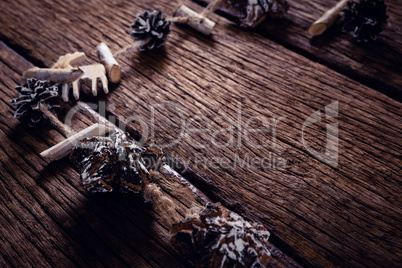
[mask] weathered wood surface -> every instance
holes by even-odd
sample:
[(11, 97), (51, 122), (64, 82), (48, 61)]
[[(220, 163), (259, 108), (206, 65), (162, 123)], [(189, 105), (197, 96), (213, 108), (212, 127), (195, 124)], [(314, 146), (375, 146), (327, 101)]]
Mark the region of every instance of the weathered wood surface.
[[(179, 143), (168, 146), (164, 150), (210, 178), (190, 176), (194, 183), (215, 201), (219, 201), (244, 216), (261, 222), (274, 233), (271, 241), (302, 264), (316, 266), (396, 266), (401, 260), (401, 136), (401, 104), (330, 69), (256, 34), (240, 30), (225, 19), (213, 14), (212, 19), (218, 23), (212, 38), (203, 37), (187, 27), (172, 27), (172, 32), (164, 48), (154, 53), (135, 54), (122, 58), (123, 80), (106, 99), (108, 111), (124, 120), (133, 115), (143, 119), (144, 125), (135, 124), (142, 133), (155, 134), (155, 143), (163, 145), (181, 138)], [(165, 261), (173, 265), (186, 263), (168, 244), (166, 231), (160, 226), (155, 230), (141, 229), (141, 224), (125, 209), (134, 209), (127, 205), (122, 210), (108, 211), (104, 226), (91, 225), (92, 212), (102, 218), (102, 204), (111, 208), (122, 200), (94, 200), (78, 190), (77, 174), (63, 161), (46, 168), (44, 190), (36, 189), (36, 182), (21, 172), (4, 182), (13, 195), (3, 202), (7, 211), (4, 215), (25, 211), (17, 207), (11, 207), (14, 201), (25, 209), (32, 202), (47, 213), (37, 214), (36, 210), (13, 216), (23, 234), (22, 241), (31, 243), (41, 257), (35, 257), (33, 262), (41, 261), (50, 264), (64, 253), (76, 263), (96, 263), (96, 258), (80, 252), (63, 251), (63, 245), (79, 244), (78, 248), (83, 249), (98, 238), (111, 251), (106, 256), (99, 252), (100, 262), (126, 264), (131, 261), (138, 261), (142, 265), (163, 266)], [(97, 1), (65, 3), (60, 1), (31, 3), (28, 10), (24, 1), (2, 1), (0, 10), (1, 38), (37, 65), (49, 66), (62, 54), (82, 49), (95, 61), (95, 46), (103, 40), (115, 51), (131, 42), (127, 29), (136, 14), (146, 8), (157, 8), (172, 15), (174, 3), (160, 2), (147, 4), (127, 2), (104, 3), (101, 10)], [(39, 152), (36, 136), (43, 142), (53, 144), (54, 136), (35, 130), (33, 134), (19, 125), (16, 120), (9, 123), (12, 113), (11, 105), (5, 105), (2, 131), (7, 153), (3, 160), (9, 174), (15, 167), (14, 162), (42, 169), (45, 164), (35, 153)], [(339, 122), (339, 166), (331, 168), (307, 153), (301, 141), (302, 126), (308, 116), (335, 101), (339, 101), (339, 114), (335, 119), (325, 120), (309, 129), (305, 137), (309, 146), (322, 151), (325, 147), (325, 128), (327, 123)], [(63, 223), (57, 208), (65, 212), (62, 216), (83, 221), (90, 234), (79, 230), (77, 235), (64, 235), (54, 249), (50, 241), (40, 242), (36, 240), (39, 235), (26, 221), (30, 219), (44, 228), (49, 224)], [(287, 165), (284, 169), (239, 166), (239, 160), (249, 157), (253, 159), (268, 157), (285, 160)], [(0, 78), (5, 88), (12, 88), (23, 66), (10, 62)], [(245, 133), (244, 124), (254, 116), (267, 119), (270, 127), (266, 133)], [(143, 231), (142, 237), (161, 237), (146, 240), (144, 248), (138, 246), (140, 238), (129, 239), (120, 231), (134, 229)], [(129, 218), (122, 226), (131, 225), (123, 230), (119, 225), (106, 239), (99, 235), (110, 228), (110, 220)], [(12, 247), (12, 256), (19, 256), (23, 250), (10, 236), (2, 241), (4, 249)], [(216, 143), (225, 144), (230, 137), (227, 131), (216, 132), (231, 126), (232, 121), (235, 142), (219, 148), (210, 141), (213, 134)], [(183, 120), (188, 123), (187, 128), (207, 128), (210, 121), (212, 128), (204, 133), (180, 133)], [(13, 181), (34, 193), (30, 199), (11, 191)], [(30, 157), (19, 157), (27, 147), (10, 147), (19, 139), (25, 139), (30, 146)], [(142, 218), (150, 217), (137, 202), (136, 207)], [(83, 203), (82, 213), (76, 214), (75, 205)], [(264, 123), (257, 119), (251, 124), (264, 128)], [(10, 136), (14, 129), (24, 132), (19, 136)], [(61, 191), (66, 184), (69, 189), (65, 199)], [(23, 261), (10, 257), (3, 260), (15, 263)], [(207, 159), (226, 161), (219, 166)], [(124, 245), (117, 249), (112, 247), (121, 240)], [(154, 243), (160, 245), (161, 250), (150, 248)], [(133, 259), (129, 258), (131, 251), (137, 252)], [(272, 121), (277, 121), (275, 136)], [(200, 7), (187, 3), (196, 10), (201, 11)], [(237, 124), (240, 114), (241, 110), (241, 129)], [(254, 148), (253, 144), (266, 145), (261, 148)], [(3, 102), (8, 104), (9, 92)], [(396, 68), (390, 75), (397, 76)], [(152, 253), (158, 253), (155, 262)], [(197, 148), (202, 144), (206, 144), (206, 148)], [(45, 197), (51, 195), (56, 201)], [(81, 197), (84, 201), (74, 201)]]
[[(150, 204), (144, 204), (141, 198), (133, 196), (106, 195), (100, 196), (86, 194), (79, 184), (79, 174), (72, 168), (68, 159), (51, 163), (41, 158), (38, 153), (63, 140), (62, 133), (48, 127), (37, 129), (25, 128), (12, 116), (14, 109), (8, 101), (15, 96), (14, 86), (19, 83), (21, 73), (32, 65), (0, 42), (0, 96), (3, 102), (0, 139), (2, 142), (0, 191), (2, 198), (0, 226), (1, 240), (0, 262), (1, 266), (73, 266), (116, 266), (147, 267), (184, 267), (192, 265), (170, 246), (170, 233), (158, 215), (153, 214)], [(172, 198), (180, 215), (184, 217), (190, 208), (205, 206), (205, 200), (184, 182), (167, 175), (162, 171), (153, 175), (164, 192)], [(269, 247), (272, 253), (271, 267), (294, 267), (298, 265), (270, 242)], [(73, 130), (78, 131), (99, 120), (88, 112), (79, 112), (73, 121)]]
[[(13, 90), (14, 84), (19, 83), (21, 72), (30, 65), (2, 46), (0, 50), (1, 60), (1, 120), (1, 203), (1, 266), (29, 266), (38, 267), (83, 265), (88, 266), (110, 266), (117, 265), (139, 267), (162, 266), (166, 263), (181, 266), (186, 266), (187, 261), (169, 247), (169, 235), (167, 229), (158, 222), (148, 206), (144, 206), (139, 198), (110, 195), (101, 197), (89, 196), (79, 186), (79, 176), (68, 160), (50, 163), (45, 161), (39, 156), (40, 152), (63, 139), (61, 134), (50, 128), (32, 129), (21, 126), (12, 116), (14, 110), (9, 101), (14, 94)], [(88, 117), (80, 116), (74, 123), (74, 130), (79, 130), (91, 124)]]
[[(287, 0), (290, 8), (284, 19), (276, 20), (268, 20), (262, 23), (256, 30), (260, 34), (304, 55), (312, 60), (328, 66), (345, 75), (361, 83), (374, 88), (400, 101), (402, 100), (402, 91), (400, 86), (402, 82), (402, 42), (400, 35), (402, 27), (400, 3), (396, 0), (387, 0), (389, 20), (376, 42), (365, 44), (359, 44), (349, 35), (341, 32), (341, 28), (338, 23), (321, 36), (313, 37), (307, 33), (308, 27), (326, 11), (335, 5), (339, 0), (314, 1), (304, 0)], [(193, 1), (205, 4), (210, 1), (195, 0)], [(226, 14), (235, 15), (229, 10), (225, 10)]]

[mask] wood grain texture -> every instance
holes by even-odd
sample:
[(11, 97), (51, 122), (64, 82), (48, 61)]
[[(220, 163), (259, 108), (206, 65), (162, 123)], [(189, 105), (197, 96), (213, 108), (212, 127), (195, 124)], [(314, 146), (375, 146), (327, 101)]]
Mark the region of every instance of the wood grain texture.
[[(12, 266), (54, 267), (89, 266), (172, 267), (187, 267), (191, 264), (172, 248), (168, 228), (152, 210), (150, 204), (144, 204), (142, 199), (136, 196), (112, 194), (108, 195), (87, 195), (79, 185), (79, 175), (72, 167), (67, 159), (50, 163), (39, 156), (40, 152), (63, 139), (62, 133), (45, 126), (41, 129), (26, 128), (12, 117), (13, 109), (9, 101), (15, 94), (13, 87), (19, 83), (21, 72), (33, 66), (0, 42), (0, 95), (3, 103), (0, 134), (1, 168), (0, 192), (2, 197), (1, 202), (0, 221), (1, 247), (0, 262), (3, 267)], [(205, 206), (205, 197), (190, 184), (168, 175), (164, 172), (154, 173), (153, 178), (167, 195), (172, 198), (180, 215), (184, 218), (190, 208)], [(296, 263), (270, 242), (268, 246), (272, 253), (271, 267), (297, 267)], [(90, 125), (99, 119), (84, 111), (77, 114), (73, 121), (73, 130), (78, 131)]]
[[(128, 196), (109, 195), (101, 197), (87, 195), (79, 185), (79, 175), (71, 166), (68, 160), (50, 163), (41, 159), (38, 153), (64, 138), (56, 131), (45, 127), (38, 129), (26, 128), (12, 117), (13, 109), (8, 100), (15, 95), (13, 88), (20, 81), (21, 70), (30, 66), (2, 45), (1, 50), (1, 97), (2, 101), (1, 132), (1, 197), (1, 229), (2, 244), (1, 257), (7, 265), (16, 266), (49, 267), (54, 266), (131, 266), (138, 267), (163, 266), (167, 263), (173, 266), (184, 267), (188, 265), (187, 261), (170, 247), (168, 230), (157, 221), (148, 206), (144, 206), (142, 199)], [(80, 116), (74, 121), (74, 129), (79, 130), (91, 124), (87, 117)]]
[[(401, 18), (402, 14), (398, 1), (392, 0), (385, 1), (388, 7), (389, 20), (376, 42), (364, 43), (358, 43), (349, 35), (341, 30), (340, 21), (321, 36), (313, 37), (307, 33), (308, 27), (326, 11), (337, 4), (338, 0), (329, 0), (317, 2), (305, 0), (287, 0), (290, 6), (289, 11), (283, 19), (273, 20), (268, 19), (256, 28), (256, 32), (283, 45), (288, 48), (302, 54), (312, 60), (328, 66), (347, 76), (388, 95), (397, 100), (402, 101), (402, 92), (399, 85), (402, 81), (402, 41), (399, 37), (402, 25)], [(236, 12), (223, 7), (223, 14), (235, 21)], [(193, 0), (205, 6), (208, 1), (198, 0)]]
[[(303, 264), (310, 266), (394, 266), (401, 261), (401, 151), (401, 104), (322, 65), (314, 62), (260, 35), (241, 30), (225, 19), (213, 14), (212, 19), (218, 23), (211, 38), (207, 38), (184, 26), (172, 26), (172, 32), (164, 48), (153, 53), (127, 55), (121, 61), (123, 72), (122, 81), (107, 98), (107, 110), (123, 121), (134, 115), (145, 124), (132, 124), (158, 145), (172, 144), (164, 148), (169, 154), (208, 176), (192, 177), (192, 182), (212, 198), (249, 219), (260, 221), (274, 233), (271, 241)], [(95, 61), (95, 46), (103, 40), (115, 51), (131, 43), (127, 30), (135, 15), (145, 9), (157, 8), (169, 14), (173, 14), (174, 4), (163, 1), (148, 3), (118, 1), (105, 3), (97, 10), (98, 2), (33, 2), (28, 10), (25, 1), (3, 1), (1, 5), (2, 38), (37, 65), (49, 66), (62, 54), (82, 49)], [(303, 122), (313, 113), (335, 101), (339, 101), (339, 115), (334, 119), (328, 119), (308, 129), (306, 137), (308, 146), (322, 151), (325, 146), (326, 123), (339, 123), (339, 167), (332, 168), (319, 161), (307, 152), (301, 140)], [(262, 159), (269, 156), (286, 161), (286, 168), (280, 169), (239, 165), (239, 159)], [(248, 120), (255, 128), (268, 128), (264, 118), (269, 121), (269, 129), (262, 133), (249, 133), (243, 129)], [(203, 133), (189, 133), (190, 128), (207, 128), (210, 122), (211, 128)], [(149, 262), (149, 256), (140, 248), (138, 252), (144, 262)], [(400, 79), (395, 66), (390, 82)], [(373, 68), (374, 64), (358, 60), (368, 68)], [(193, 9), (201, 12), (201, 8), (186, 2)], [(338, 56), (340, 52), (334, 47), (331, 51)], [(236, 142), (227, 144), (232, 136)], [(147, 265), (161, 265), (158, 261)], [(396, 60), (399, 54), (393, 51)], [(46, 142), (51, 137), (42, 137)], [(80, 9), (80, 15), (73, 12)], [(180, 136), (180, 143), (174, 143)], [(46, 257), (49, 262), (54, 258)]]

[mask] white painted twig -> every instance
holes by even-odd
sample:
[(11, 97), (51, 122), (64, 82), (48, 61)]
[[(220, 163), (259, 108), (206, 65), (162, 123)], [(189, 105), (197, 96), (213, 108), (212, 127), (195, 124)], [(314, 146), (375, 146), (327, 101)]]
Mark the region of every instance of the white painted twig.
[(100, 62), (104, 65), (110, 82), (115, 83), (119, 82), (121, 78), (121, 71), (119, 66), (116, 60), (113, 56), (109, 48), (106, 44), (102, 42), (96, 48)]
[(175, 13), (174, 17), (181, 17), (186, 19), (185, 22), (187, 24), (191, 27), (202, 33), (206, 35), (210, 34), (212, 29), (215, 25), (215, 22), (212, 21), (201, 14), (198, 13), (194, 11), (188, 7), (184, 5), (180, 5), (182, 6), (179, 6)]
[(108, 127), (97, 123), (88, 127), (73, 135), (59, 143), (44, 151), (39, 154), (43, 157), (52, 160), (59, 160), (69, 155), (72, 149), (77, 142), (85, 138), (90, 138), (94, 136), (100, 136), (106, 134), (112, 130)]

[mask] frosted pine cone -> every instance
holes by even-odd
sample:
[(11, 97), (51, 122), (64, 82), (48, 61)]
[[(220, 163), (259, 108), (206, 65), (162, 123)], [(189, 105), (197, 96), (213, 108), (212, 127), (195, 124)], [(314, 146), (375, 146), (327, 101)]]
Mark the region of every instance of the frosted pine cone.
[(172, 238), (172, 244), (183, 254), (193, 261), (196, 267), (267, 267), (270, 257), (270, 253), (266, 246), (270, 233), (260, 224), (247, 221), (237, 214), (228, 210), (219, 204), (208, 204), (200, 214), (199, 218), (195, 218), (182, 221), (173, 225), (172, 230), (174, 234)]
[(132, 31), (131, 35), (135, 41), (142, 41), (143, 43), (140, 47), (140, 51), (146, 51), (151, 50), (155, 48), (159, 48), (163, 44), (167, 37), (170, 32), (170, 26), (171, 22), (166, 20), (163, 16), (161, 12), (154, 11), (151, 13), (145, 10), (144, 14), (139, 14), (136, 19), (134, 23), (130, 26)]
[(284, 16), (287, 11), (289, 7), (288, 3), (284, 0), (225, 0), (224, 7), (229, 10), (235, 10), (240, 22), (240, 26), (245, 27), (255, 27), (263, 21), (266, 17), (275, 18), (280, 18)]
[(46, 105), (51, 112), (55, 112), (56, 109), (60, 107), (59, 96), (59, 89), (58, 85), (52, 85), (48, 82), (32, 78), (27, 80), (27, 86), (16, 86), (15, 89), (19, 94), (18, 97), (11, 100), (11, 104), (16, 105), (16, 111), (14, 112), (14, 116), (22, 121), (27, 123), (30, 127), (34, 126), (42, 120), (46, 118), (41, 109), (41, 105)]
[(153, 148), (141, 147), (133, 140), (123, 133), (115, 133), (108, 137), (95, 137), (78, 142), (69, 157), (78, 168), (81, 175), (82, 184), (86, 190), (93, 193), (98, 192), (111, 192), (114, 190), (122, 192), (130, 192), (137, 193), (141, 192), (147, 181), (150, 169), (155, 162), (162, 154), (161, 152), (156, 152)]
[(343, 9), (343, 25), (342, 29), (344, 32), (348, 32), (352, 34), (354, 38), (356, 38), (358, 42), (367, 42), (370, 40), (376, 40), (379, 33), (381, 33), (383, 29), (383, 24), (387, 22), (388, 18), (386, 14), (387, 8), (383, 0), (361, 0), (360, 3), (356, 2), (348, 2), (348, 9)]

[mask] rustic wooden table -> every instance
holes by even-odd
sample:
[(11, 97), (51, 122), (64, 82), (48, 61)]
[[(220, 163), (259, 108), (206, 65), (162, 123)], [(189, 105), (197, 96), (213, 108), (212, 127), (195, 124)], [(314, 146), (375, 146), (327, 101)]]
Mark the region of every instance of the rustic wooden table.
[[(123, 121), (134, 115), (137, 120), (131, 124), (173, 158), (187, 164), (201, 176), (189, 170), (183, 175), (214, 201), (222, 204), (245, 217), (263, 223), (271, 232), (272, 267), (311, 266), (396, 267), (402, 263), (402, 205), (401, 201), (402, 171), (402, 96), (401, 92), (402, 76), (402, 14), (397, 0), (389, 0), (389, 22), (385, 31), (375, 43), (359, 45), (336, 27), (320, 37), (311, 38), (305, 31), (308, 26), (336, 1), (287, 0), (291, 7), (285, 19), (265, 22), (255, 30), (240, 29), (224, 12), (209, 16), (217, 24), (209, 38), (187, 27), (175, 25), (164, 47), (152, 53), (135, 52), (120, 58), (123, 76), (120, 84), (112, 86), (110, 95), (100, 97), (105, 102), (108, 113)], [(95, 45), (104, 40), (114, 52), (130, 44), (129, 26), (140, 11), (158, 9), (171, 16), (178, 3), (166, 0), (158, 1), (48, 1), (2, 0), (0, 4), (0, 93), (2, 102), (0, 120), (0, 266), (92, 266), (173, 267), (189, 266), (189, 262), (171, 246), (169, 232), (149, 205), (144, 205), (141, 198), (117, 195), (93, 196), (81, 190), (78, 173), (67, 159), (50, 163), (39, 156), (41, 151), (62, 140), (60, 133), (50, 127), (30, 128), (20, 124), (13, 116), (14, 108), (9, 101), (17, 95), (13, 88), (21, 82), (21, 74), (31, 66), (49, 67), (63, 54), (75, 51), (84, 51), (92, 62), (96, 61)], [(174, 199), (182, 215), (198, 200), (183, 184), (162, 178), (160, 185)], [(318, 154), (325, 151), (327, 126), (335, 127), (338, 123), (338, 140), (330, 139), (329, 143), (338, 148), (338, 165), (331, 165), (319, 160)], [(74, 122), (74, 130), (81, 129), (94, 120), (81, 113)], [(307, 119), (319, 109), (323, 119), (303, 129)], [(185, 0), (185, 4), (199, 12), (206, 2)], [(325, 107), (331, 104), (338, 105), (337, 113), (325, 118)], [(84, 97), (86, 101), (95, 102), (100, 99)]]

